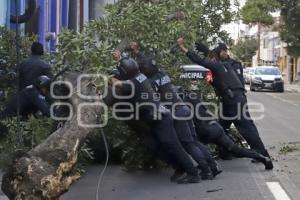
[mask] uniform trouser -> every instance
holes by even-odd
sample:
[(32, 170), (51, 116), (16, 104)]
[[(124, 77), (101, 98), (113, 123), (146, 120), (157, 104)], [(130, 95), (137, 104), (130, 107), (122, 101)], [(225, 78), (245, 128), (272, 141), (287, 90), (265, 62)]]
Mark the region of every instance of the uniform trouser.
[(181, 117), (183, 119), (178, 119), (174, 120), (174, 126), (178, 137), (182, 145), (188, 154), (196, 161), (203, 172), (208, 172), (209, 170), (207, 161), (206, 156), (210, 156), (209, 155), (205, 155), (201, 148), (197, 145), (199, 145), (196, 141), (194, 135), (194, 130), (193, 132), (194, 127), (189, 123), (192, 123), (191, 120), (184, 120), (184, 117), (188, 117), (191, 113), (189, 108), (186, 106), (177, 106), (174, 114), (175, 114), (176, 119)]
[(195, 168), (192, 160), (188, 155), (180, 143), (176, 134), (176, 132), (174, 128), (173, 119), (170, 113), (165, 113), (167, 114), (163, 114), (163, 116), (161, 120), (152, 122), (150, 125), (151, 127), (151, 131), (160, 144), (161, 149), (164, 151), (173, 164), (185, 170), (188, 174), (193, 175), (197, 175), (199, 171)]
[(252, 119), (248, 110), (247, 101), (247, 99), (245, 95), (240, 95), (235, 97), (235, 98), (228, 102), (223, 102), (221, 107), (220, 118), (220, 123), (222, 126), (224, 130), (225, 130), (229, 129), (231, 124), (233, 123), (239, 132), (245, 139), (253, 150), (257, 151), (257, 152), (269, 157), (269, 155), (260, 137), (257, 129)]
[(151, 129), (149, 125), (143, 121), (139, 120), (130, 120), (132, 121), (127, 121), (127, 125), (134, 131), (138, 133), (142, 133), (144, 144), (148, 151), (154, 156), (170, 165), (174, 168), (176, 168), (178, 164), (163, 150), (159, 141), (151, 131)]
[(195, 143), (200, 150), (201, 150), (204, 155), (205, 158), (207, 162), (210, 167), (215, 167), (216, 165), (216, 161), (211, 154), (211, 153), (208, 146), (200, 142), (198, 138), (196, 130), (194, 124), (192, 120), (189, 120), (188, 123), (191, 131), (194, 138)]
[(210, 143), (213, 143), (224, 148), (226, 150), (233, 154), (234, 156), (239, 157), (243, 157), (255, 159), (262, 161), (262, 159), (264, 159), (259, 153), (255, 152), (255, 151), (240, 147), (233, 142), (229, 137), (230, 136), (226, 135), (222, 127), (217, 122), (209, 125), (205, 128), (206, 132), (206, 134), (208, 134), (210, 139), (209, 140)]

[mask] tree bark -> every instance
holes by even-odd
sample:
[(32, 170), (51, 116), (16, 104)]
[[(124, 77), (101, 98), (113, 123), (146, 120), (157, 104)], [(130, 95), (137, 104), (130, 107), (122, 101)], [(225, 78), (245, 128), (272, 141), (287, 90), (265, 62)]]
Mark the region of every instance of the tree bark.
[(260, 53), (261, 39), (261, 28), (262, 26), (260, 22), (257, 23), (258, 28), (257, 33), (257, 65), (260, 65), (260, 57), (261, 51)]
[(75, 172), (74, 167), (77, 161), (77, 157), (80, 146), (90, 132), (94, 129), (80, 126), (77, 119), (79, 114), (81, 115), (81, 121), (85, 124), (97, 124), (98, 119), (97, 114), (99, 114), (101, 110), (99, 106), (93, 105), (84, 106), (80, 111), (77, 109), (80, 104), (89, 102), (92, 103), (98, 100), (87, 100), (81, 99), (78, 95), (78, 87), (81, 87), (81, 93), (87, 95), (95, 96), (96, 92), (95, 87), (91, 84), (90, 80), (85, 80), (77, 86), (77, 80), (78, 74), (68, 73), (65, 77), (65, 81), (69, 81), (76, 88), (70, 100), (74, 110), (74, 114), (70, 121), (67, 121), (64, 126), (52, 133), (44, 142), (28, 152), (25, 156), (15, 160), (3, 177), (2, 184), (2, 191), (11, 199), (33, 200), (42, 199), (58, 199), (62, 194), (66, 192), (72, 183), (81, 176)]

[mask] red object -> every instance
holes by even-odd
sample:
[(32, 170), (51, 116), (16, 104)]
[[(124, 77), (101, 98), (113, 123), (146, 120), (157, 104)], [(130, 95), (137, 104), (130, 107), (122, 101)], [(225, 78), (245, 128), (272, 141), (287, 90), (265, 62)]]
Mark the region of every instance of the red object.
[(210, 70), (209, 73), (208, 71), (205, 78), (208, 83), (212, 83), (213, 81), (213, 74)]

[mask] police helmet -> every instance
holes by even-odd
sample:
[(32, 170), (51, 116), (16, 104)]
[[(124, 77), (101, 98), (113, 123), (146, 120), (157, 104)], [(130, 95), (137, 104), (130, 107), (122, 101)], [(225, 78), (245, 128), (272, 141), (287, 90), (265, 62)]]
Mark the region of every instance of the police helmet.
[(45, 88), (49, 89), (51, 84), (51, 80), (48, 76), (42, 75), (44, 76), (39, 76), (36, 81), (35, 80), (34, 86), (38, 88), (38, 89)]
[(137, 75), (140, 72), (139, 69), (137, 62), (133, 59), (128, 57), (125, 57), (121, 59), (119, 65), (120, 74), (126, 79), (130, 79)]

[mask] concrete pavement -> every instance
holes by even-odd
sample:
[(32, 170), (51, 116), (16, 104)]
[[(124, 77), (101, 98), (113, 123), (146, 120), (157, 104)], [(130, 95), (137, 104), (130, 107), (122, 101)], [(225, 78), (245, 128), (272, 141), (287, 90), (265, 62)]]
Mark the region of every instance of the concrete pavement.
[[(169, 170), (146, 172), (128, 173), (123, 171), (120, 166), (110, 166), (106, 172), (99, 196), (101, 200), (115, 200), (119, 199), (128, 200), (171, 200), (175, 199), (182, 200), (197, 200), (201, 199), (206, 200), (258, 200), (262, 199), (271, 200), (275, 200), (265, 183), (269, 181), (279, 181), (274, 177), (272, 172), (265, 171), (263, 166), (259, 164), (251, 164), (250, 159), (236, 159), (232, 161), (221, 162), (225, 172), (212, 181), (204, 181), (199, 184), (180, 185), (169, 182), (169, 178), (172, 172)], [(101, 166), (90, 166), (87, 173), (79, 182), (74, 185), (70, 191), (61, 198), (63, 200), (71, 200), (76, 199), (80, 200), (89, 199), (96, 199), (96, 188), (99, 171), (102, 169)]]

